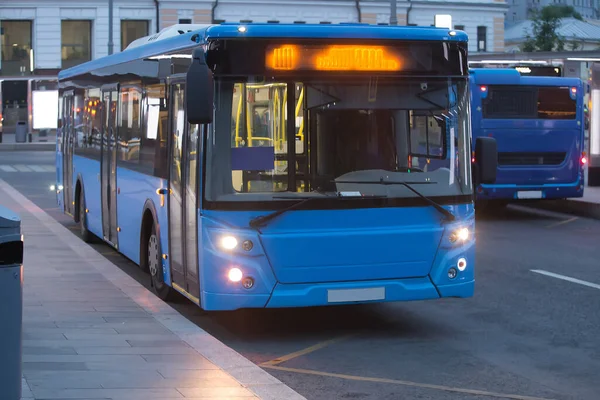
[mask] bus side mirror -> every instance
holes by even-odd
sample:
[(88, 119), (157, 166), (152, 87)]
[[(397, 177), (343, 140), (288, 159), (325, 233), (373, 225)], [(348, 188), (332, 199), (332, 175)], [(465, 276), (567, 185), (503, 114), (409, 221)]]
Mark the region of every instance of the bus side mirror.
[(481, 184), (490, 184), (496, 182), (497, 168), (498, 162), (497, 143), (494, 138), (486, 137), (478, 137), (476, 140), (475, 149), (476, 171), (477, 171), (476, 178), (476, 185)]
[(187, 119), (190, 124), (208, 124), (212, 123), (213, 117), (213, 110), (214, 83), (213, 74), (206, 62), (205, 53), (201, 47), (197, 47), (193, 52), (192, 60), (186, 76), (186, 99)]

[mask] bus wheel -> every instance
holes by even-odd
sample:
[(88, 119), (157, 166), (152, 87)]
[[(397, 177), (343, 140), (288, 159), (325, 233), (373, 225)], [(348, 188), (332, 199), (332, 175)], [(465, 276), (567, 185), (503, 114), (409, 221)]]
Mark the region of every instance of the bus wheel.
[(78, 191), (78, 219), (80, 231), (81, 236), (84, 242), (91, 243), (93, 239), (93, 236), (87, 227), (87, 216), (85, 204), (85, 199), (83, 191), (80, 188)]
[(174, 293), (173, 289), (164, 283), (163, 276), (163, 271), (161, 257), (162, 252), (161, 251), (160, 241), (154, 224), (152, 224), (151, 231), (147, 241), (147, 264), (151, 279), (151, 284), (156, 295), (164, 301), (169, 301), (173, 300)]

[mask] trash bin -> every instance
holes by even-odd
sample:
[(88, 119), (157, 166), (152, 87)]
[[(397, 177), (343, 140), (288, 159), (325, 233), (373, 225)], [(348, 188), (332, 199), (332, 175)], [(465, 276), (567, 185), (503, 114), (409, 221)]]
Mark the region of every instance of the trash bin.
[(27, 139), (27, 123), (22, 121), (18, 121), (16, 127), (15, 142), (20, 143), (25, 143)]
[(20, 400), (22, 393), (22, 325), (23, 303), (23, 241), (21, 233), (21, 221), (18, 215), (5, 207), (0, 206), (0, 319), (2, 326), (0, 330), (0, 352), (1, 356), (0, 369), (0, 386), (3, 400)]

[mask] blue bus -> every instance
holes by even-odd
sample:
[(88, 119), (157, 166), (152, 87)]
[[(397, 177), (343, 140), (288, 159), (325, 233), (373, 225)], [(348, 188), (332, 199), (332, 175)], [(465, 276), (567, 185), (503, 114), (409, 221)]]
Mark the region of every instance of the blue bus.
[[(467, 63), (467, 35), (446, 29), (346, 24), (334, 25), (222, 24), (171, 28), (133, 43), (125, 51), (62, 71), (59, 76), (60, 130), (57, 140), (57, 202), (78, 223), (84, 240), (101, 239), (148, 272), (153, 290), (163, 300), (178, 292), (206, 310), (232, 310), (242, 308), (297, 307), (473, 296), (474, 284), (474, 214), (471, 154), (469, 75)], [(479, 138), (476, 143), (478, 184), (494, 182), (497, 162), (495, 139)]]
[(498, 167), (496, 183), (491, 184), (481, 183), (476, 188), (477, 205), (484, 209), (501, 207), (514, 200), (529, 199), (560, 199), (584, 196), (584, 166), (587, 161), (584, 149), (584, 91), (582, 81), (577, 78), (538, 76), (524, 76), (514, 69), (491, 69), (471, 69), (472, 115), (472, 126), (473, 138), (492, 137), (496, 139), (498, 148)]

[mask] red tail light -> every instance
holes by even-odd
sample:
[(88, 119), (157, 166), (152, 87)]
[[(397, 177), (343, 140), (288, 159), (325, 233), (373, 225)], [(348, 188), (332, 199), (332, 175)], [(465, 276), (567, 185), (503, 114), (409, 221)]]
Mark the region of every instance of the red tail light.
[(587, 163), (587, 159), (586, 154), (587, 153), (583, 152), (580, 160), (581, 164), (584, 165)]

